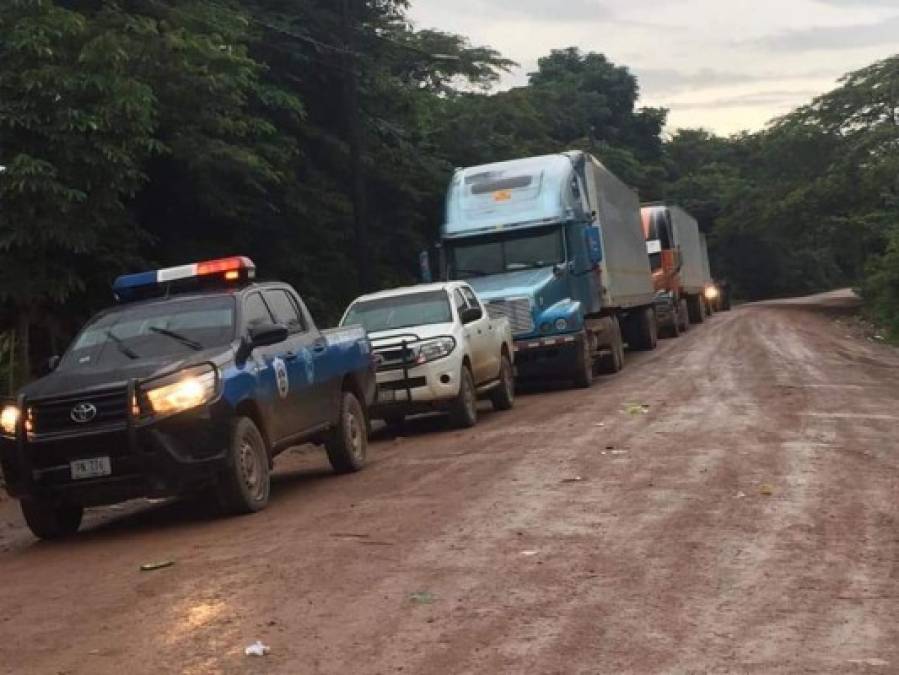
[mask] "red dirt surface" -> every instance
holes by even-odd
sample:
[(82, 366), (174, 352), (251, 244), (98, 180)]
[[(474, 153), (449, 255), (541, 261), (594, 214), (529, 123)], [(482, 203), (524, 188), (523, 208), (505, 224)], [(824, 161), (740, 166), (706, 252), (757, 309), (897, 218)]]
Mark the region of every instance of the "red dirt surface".
[[(521, 395), (510, 413), (483, 412), (477, 428), (451, 431), (440, 418), (413, 420), (400, 439), (379, 431), (365, 472), (335, 477), (318, 451), (291, 452), (280, 464), (269, 509), (253, 516), (218, 520), (189, 503), (136, 503), (92, 511), (80, 536), (60, 543), (38, 543), (25, 529), (14, 500), (0, 501), (0, 673), (684, 673), (899, 672), (899, 353), (851, 336), (834, 317), (854, 304), (847, 292), (752, 305), (716, 317), (649, 354), (630, 354), (624, 372), (600, 379), (590, 391), (561, 389)], [(267, 657), (245, 657), (243, 648), (258, 639), (272, 647)], [(141, 573), (141, 563), (175, 560), (172, 567)]]

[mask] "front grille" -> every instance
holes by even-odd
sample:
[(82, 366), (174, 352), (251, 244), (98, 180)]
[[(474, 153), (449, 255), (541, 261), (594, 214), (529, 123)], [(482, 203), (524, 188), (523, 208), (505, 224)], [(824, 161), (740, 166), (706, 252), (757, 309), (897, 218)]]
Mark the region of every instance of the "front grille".
[[(82, 431), (88, 432), (95, 428), (104, 427), (126, 422), (128, 410), (127, 388), (121, 388), (102, 390), (95, 392), (29, 402), (29, 411), (33, 434), (45, 434), (61, 432)], [(73, 418), (73, 409), (82, 404), (88, 404), (94, 407), (96, 412), (87, 422), (76, 422)]]
[(130, 453), (127, 432), (121, 430), (115, 432), (81, 436), (76, 436), (30, 443), (28, 449), (33, 467), (39, 470), (69, 465), (72, 460), (95, 457), (106, 456), (116, 459), (130, 457)]
[(490, 301), (486, 303), (489, 315), (493, 318), (499, 318), (503, 317), (508, 318), (513, 335), (531, 334), (535, 328), (531, 310), (530, 298), (523, 297)]

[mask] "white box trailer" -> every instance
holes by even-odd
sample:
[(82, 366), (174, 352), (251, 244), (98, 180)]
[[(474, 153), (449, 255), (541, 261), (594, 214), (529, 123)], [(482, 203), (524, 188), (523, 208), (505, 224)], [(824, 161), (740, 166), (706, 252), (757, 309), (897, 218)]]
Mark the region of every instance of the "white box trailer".
[(700, 244), (702, 256), (704, 281), (706, 285), (713, 285), (713, 280), (710, 268), (710, 262), (706, 235), (704, 233), (700, 233)]
[(679, 250), (681, 263), (680, 277), (682, 290), (688, 294), (703, 294), (708, 278), (705, 270), (707, 263), (703, 256), (704, 247), (697, 221), (689, 214), (678, 206), (668, 206), (673, 228), (674, 245)]
[(592, 226), (599, 228), (603, 254), (601, 264), (602, 306), (623, 309), (652, 304), (655, 293), (642, 225), (640, 200), (637, 193), (619, 179), (592, 155), (578, 153), (584, 160), (586, 189), (591, 210), (597, 214)]

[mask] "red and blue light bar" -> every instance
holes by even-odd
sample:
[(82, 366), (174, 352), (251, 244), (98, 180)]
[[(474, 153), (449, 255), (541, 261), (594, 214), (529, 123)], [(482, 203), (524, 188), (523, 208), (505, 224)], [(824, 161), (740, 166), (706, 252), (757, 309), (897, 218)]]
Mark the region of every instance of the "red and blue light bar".
[(126, 300), (141, 296), (155, 288), (161, 288), (173, 282), (206, 281), (216, 281), (233, 282), (243, 280), (252, 280), (255, 276), (255, 263), (249, 258), (242, 255), (224, 258), (156, 270), (133, 274), (118, 276), (113, 285), (113, 291), (117, 299)]

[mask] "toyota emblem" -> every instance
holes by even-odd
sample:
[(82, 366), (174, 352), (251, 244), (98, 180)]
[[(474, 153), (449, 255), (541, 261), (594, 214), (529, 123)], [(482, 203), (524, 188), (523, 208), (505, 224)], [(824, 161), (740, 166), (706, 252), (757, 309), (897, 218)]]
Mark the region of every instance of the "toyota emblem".
[(70, 412), (70, 416), (73, 421), (77, 423), (87, 423), (94, 419), (97, 414), (97, 410), (96, 406), (88, 402), (83, 402), (74, 406)]

